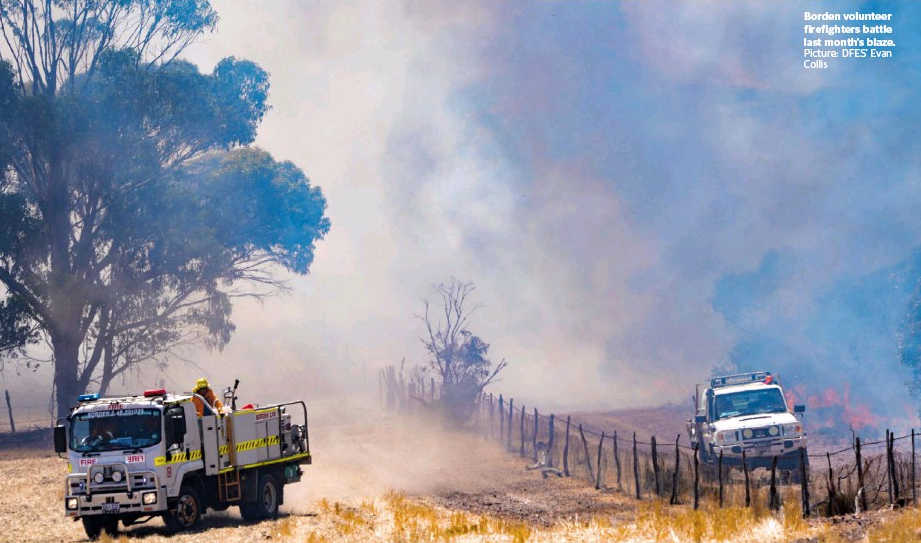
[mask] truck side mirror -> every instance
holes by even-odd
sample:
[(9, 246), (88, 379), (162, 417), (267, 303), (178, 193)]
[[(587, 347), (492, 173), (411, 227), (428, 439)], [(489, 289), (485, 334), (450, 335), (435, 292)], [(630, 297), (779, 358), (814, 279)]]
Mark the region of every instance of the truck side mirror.
[(804, 413), (806, 409), (806, 405), (794, 405), (794, 413), (800, 414)]
[(65, 426), (61, 425), (54, 426), (54, 445), (56, 453), (67, 453), (67, 443), (66, 430)]
[(696, 415), (694, 419), (694, 423), (701, 424), (706, 423), (706, 416), (704, 415)]

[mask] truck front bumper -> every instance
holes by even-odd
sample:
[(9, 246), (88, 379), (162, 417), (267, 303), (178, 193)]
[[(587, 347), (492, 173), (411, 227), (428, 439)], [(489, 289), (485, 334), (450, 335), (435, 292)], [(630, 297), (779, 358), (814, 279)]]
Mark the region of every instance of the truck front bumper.
[(91, 515), (130, 515), (141, 516), (159, 513), (167, 509), (166, 489), (160, 486), (156, 474), (152, 472), (129, 472), (125, 468), (126, 478), (118, 483), (108, 479), (98, 484), (92, 481), (91, 477), (94, 467), (88, 473), (71, 474), (66, 477), (64, 497), (65, 517), (76, 518)]
[(69, 518), (77, 518), (92, 515), (121, 515), (125, 514), (134, 515), (147, 515), (154, 514), (167, 510), (166, 492), (164, 488), (132, 491), (116, 492), (109, 493), (66, 495), (64, 499), (65, 505), (65, 516)]
[(785, 438), (754, 440), (712, 446), (711, 455), (714, 461), (723, 453), (723, 463), (729, 465), (741, 465), (743, 450), (746, 462), (750, 468), (763, 467), (770, 468), (774, 457), (778, 457), (778, 468), (784, 470), (799, 468), (801, 449), (805, 455), (806, 443), (806, 437), (791, 437)]

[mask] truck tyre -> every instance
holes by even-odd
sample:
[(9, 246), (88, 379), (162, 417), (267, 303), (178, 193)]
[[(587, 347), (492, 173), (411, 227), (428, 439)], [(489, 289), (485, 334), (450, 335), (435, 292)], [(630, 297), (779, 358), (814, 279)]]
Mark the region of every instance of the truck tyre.
[(103, 519), (102, 523), (102, 527), (105, 533), (113, 538), (117, 536), (118, 530), (118, 518), (112, 518), (110, 519)]
[(102, 530), (102, 524), (97, 516), (85, 516), (81, 518), (84, 529), (87, 536), (90, 540), (96, 540), (99, 536)]
[(180, 489), (175, 511), (168, 511), (164, 516), (164, 521), (169, 531), (174, 532), (187, 531), (192, 529), (200, 519), (202, 511), (201, 500), (195, 490), (190, 486), (183, 485)]
[(256, 521), (266, 519), (272, 519), (277, 518), (281, 494), (280, 488), (272, 475), (268, 474), (262, 474), (259, 478), (257, 486), (256, 499), (254, 502), (241, 504), (240, 507), (241, 516), (248, 521)]

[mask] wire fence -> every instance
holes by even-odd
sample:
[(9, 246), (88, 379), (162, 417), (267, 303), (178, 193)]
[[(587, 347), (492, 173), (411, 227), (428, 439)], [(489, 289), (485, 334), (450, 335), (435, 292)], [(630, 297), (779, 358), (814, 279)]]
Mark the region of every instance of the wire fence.
[(4, 395), (0, 402), (0, 440), (3, 434), (51, 428), (54, 424), (55, 418), (52, 414), (50, 402), (38, 403), (34, 397), (28, 397), (26, 403), (20, 403), (16, 390), (11, 394), (9, 390), (5, 390)]
[[(639, 500), (654, 497), (667, 498), (671, 504), (692, 503), (696, 510), (702, 499), (711, 499), (720, 505), (779, 508), (784, 499), (799, 501), (804, 518), (815, 515), (831, 516), (917, 503), (916, 452), (916, 431), (898, 437), (888, 430), (884, 440), (863, 441), (855, 435), (851, 445), (838, 450), (814, 453), (794, 449), (778, 457), (724, 457), (690, 446), (688, 435), (680, 434), (674, 437), (646, 436), (590, 426), (567, 415), (563, 417), (518, 404), (512, 399), (485, 393), (478, 397), (469, 429), (530, 461), (528, 469), (540, 470), (544, 477), (556, 476), (581, 478), (600, 492), (622, 492)], [(434, 384), (412, 379), (404, 380), (402, 369), (391, 366), (380, 372), (380, 403), (391, 411), (412, 412), (417, 400), (435, 402), (440, 392)]]
[[(530, 468), (543, 470), (544, 476), (555, 475), (583, 478), (596, 489), (623, 492), (639, 499), (656, 496), (669, 499), (670, 503), (693, 503), (696, 509), (702, 497), (710, 497), (720, 504), (751, 504), (759, 500), (770, 507), (780, 507), (781, 492), (800, 494), (804, 517), (819, 514), (831, 516), (916, 503), (917, 495), (915, 429), (908, 435), (896, 436), (888, 430), (884, 440), (862, 441), (856, 436), (851, 446), (828, 452), (765, 458), (761, 457), (737, 459), (707, 454), (690, 445), (687, 436), (681, 434), (663, 441), (654, 436), (638, 437), (635, 432), (625, 435), (614, 428), (607, 430), (590, 427), (568, 415), (564, 419), (554, 414), (541, 414), (538, 409), (516, 406), (513, 399), (506, 400), (502, 395), (483, 394), (479, 399), (473, 422), (474, 431), (533, 462)], [(767, 468), (762, 472), (754, 472), (758, 465)]]

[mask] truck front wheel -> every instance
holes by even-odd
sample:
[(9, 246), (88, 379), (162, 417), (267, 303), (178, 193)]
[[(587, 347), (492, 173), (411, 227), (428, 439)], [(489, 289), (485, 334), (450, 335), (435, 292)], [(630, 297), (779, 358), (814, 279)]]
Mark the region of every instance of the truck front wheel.
[(277, 518), (281, 494), (280, 487), (273, 476), (269, 474), (262, 474), (259, 478), (257, 487), (256, 498), (255, 502), (240, 504), (240, 510), (241, 516), (248, 521), (256, 521), (266, 519)]
[(168, 529), (172, 532), (189, 531), (197, 524), (201, 516), (201, 501), (196, 491), (192, 487), (183, 485), (180, 490), (175, 511), (168, 511), (164, 517), (164, 521)]
[(85, 516), (81, 519), (87, 537), (91, 540), (97, 539), (103, 530), (110, 536), (117, 536), (118, 518), (110, 519), (98, 516)]

